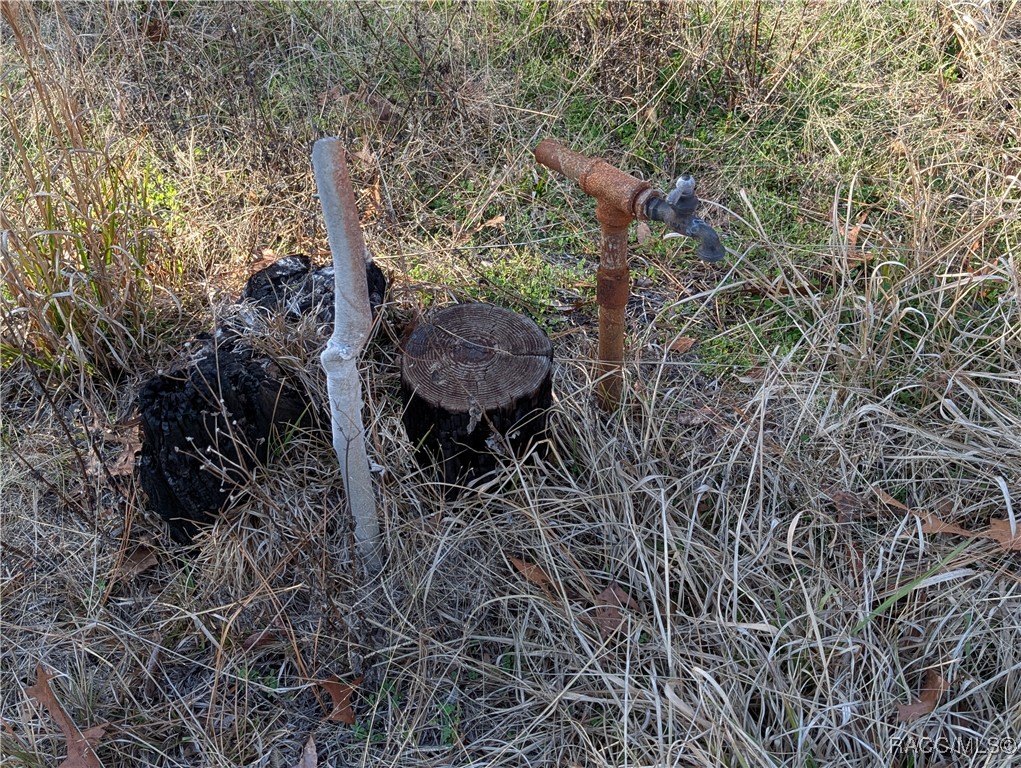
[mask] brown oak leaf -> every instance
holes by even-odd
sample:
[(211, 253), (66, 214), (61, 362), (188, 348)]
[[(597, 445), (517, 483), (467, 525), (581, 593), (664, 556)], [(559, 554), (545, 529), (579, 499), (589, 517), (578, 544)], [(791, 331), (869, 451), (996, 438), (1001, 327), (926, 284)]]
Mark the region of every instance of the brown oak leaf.
[(278, 644), (282, 642), (283, 638), (278, 630), (271, 628), (265, 628), (254, 632), (243, 638), (241, 645), (243, 651), (251, 651)]
[(67, 714), (52, 691), (49, 683), (53, 676), (40, 662), (37, 666), (37, 676), (36, 683), (26, 689), (26, 693), (44, 706), (61, 731), (67, 744), (67, 758), (59, 764), (58, 768), (103, 768), (95, 752), (95, 747), (106, 732), (106, 724), (94, 726), (82, 732)]
[(688, 352), (696, 343), (698, 339), (686, 336), (678, 336), (669, 346), (669, 350), (676, 353), (681, 354)]
[(303, 748), (299, 761), (295, 764), (294, 768), (318, 768), (318, 760), (317, 749), (313, 737), (310, 735)]
[(333, 706), (332, 710), (325, 720), (352, 725), (356, 722), (351, 704), (351, 700), (354, 692), (364, 679), (360, 676), (350, 683), (344, 683), (334, 675), (320, 683), (330, 696)]
[(940, 533), (958, 535), (969, 537), (974, 537), (976, 534), (962, 527), (944, 521), (934, 514), (919, 514), (918, 516), (922, 521), (922, 529), (923, 533)]
[(122, 445), (123, 449), (114, 461), (107, 468), (111, 477), (130, 476), (134, 471), (136, 458), (142, 447), (141, 419), (137, 417), (126, 423), (118, 426), (117, 431), (111, 433), (109, 437), (112, 441)]
[(144, 572), (158, 565), (159, 558), (156, 550), (144, 543), (137, 543), (125, 554), (123, 560), (113, 575), (113, 580), (122, 580), (127, 582)]
[(1011, 531), (1011, 522), (1007, 519), (991, 518), (989, 528), (979, 531), (969, 530), (955, 524), (946, 522), (936, 515), (931, 513), (921, 513), (915, 512), (916, 516), (922, 521), (921, 532), (964, 536), (968, 538), (986, 538), (997, 542), (1005, 552), (1021, 551), (1021, 524), (1017, 525), (1016, 531)]
[(525, 579), (534, 584), (541, 587), (551, 584), (550, 576), (540, 567), (515, 557), (509, 557), (509, 559), (516, 569)]
[(902, 511), (908, 511), (908, 507), (877, 486), (873, 486), (873, 490), (882, 502), (895, 509)]
[(1011, 522), (1007, 519), (994, 519), (990, 520), (990, 528), (987, 535), (997, 541), (1004, 550), (1017, 552), (1021, 551), (1021, 521), (1017, 524), (1015, 533), (1011, 531)]
[(617, 631), (623, 622), (623, 616), (620, 609), (625, 608), (636, 612), (639, 608), (635, 600), (619, 585), (614, 582), (596, 596), (595, 620), (604, 639), (607, 639)]
[(840, 489), (833, 489), (827, 494), (837, 509), (837, 519), (839, 523), (845, 523), (855, 519), (862, 508), (862, 501), (858, 496), (851, 492)]
[(937, 706), (942, 695), (950, 686), (950, 682), (943, 677), (938, 669), (930, 668), (927, 672), (918, 701), (908, 704), (897, 704), (897, 721), (902, 722), (911, 722), (932, 712)]
[(679, 414), (676, 420), (679, 425), (684, 426), (697, 426), (714, 423), (718, 420), (718, 413), (707, 404), (698, 409)]

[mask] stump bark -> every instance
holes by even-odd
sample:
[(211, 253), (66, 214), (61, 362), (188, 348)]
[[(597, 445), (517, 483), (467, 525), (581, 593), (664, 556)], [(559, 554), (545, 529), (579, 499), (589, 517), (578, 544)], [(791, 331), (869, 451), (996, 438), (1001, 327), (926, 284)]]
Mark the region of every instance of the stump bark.
[(403, 421), (420, 467), (435, 466), (437, 479), (452, 485), (471, 480), (496, 467), (498, 453), (512, 451), (520, 455), (544, 437), (552, 394), (552, 344), (544, 332), (531, 319), (494, 305), (476, 303), (448, 306), (417, 326), (406, 341), (402, 362)]

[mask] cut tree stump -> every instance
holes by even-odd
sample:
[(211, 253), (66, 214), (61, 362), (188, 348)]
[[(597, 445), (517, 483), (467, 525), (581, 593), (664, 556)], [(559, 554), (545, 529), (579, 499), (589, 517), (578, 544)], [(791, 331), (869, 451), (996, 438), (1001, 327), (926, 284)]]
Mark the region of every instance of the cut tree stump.
[(490, 304), (473, 303), (448, 306), (417, 326), (405, 343), (402, 364), (403, 421), (420, 467), (435, 466), (437, 479), (452, 485), (470, 481), (496, 467), (496, 454), (511, 451), (521, 455), (544, 437), (552, 394), (552, 344), (544, 332), (529, 318)]

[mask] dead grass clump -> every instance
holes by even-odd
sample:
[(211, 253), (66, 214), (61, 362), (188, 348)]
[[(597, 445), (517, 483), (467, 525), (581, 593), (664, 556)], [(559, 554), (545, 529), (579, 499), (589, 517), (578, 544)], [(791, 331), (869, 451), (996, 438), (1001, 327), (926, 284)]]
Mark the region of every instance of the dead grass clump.
[(136, 177), (137, 150), (102, 134), (78, 100), (53, 72), (54, 62), (45, 47), (33, 44), (39, 37), (31, 16), (19, 20), (13, 7), (5, 7), (4, 18), (11, 27), (23, 68), (13, 71), (3, 140), (12, 150), (11, 165), (5, 167), (2, 227), (4, 350), (5, 364), (24, 354), (44, 367), (78, 376), (83, 388), (87, 377), (117, 378), (142, 359), (155, 340), (151, 338), (155, 288), (150, 270), (162, 262), (157, 231), (159, 213), (154, 202), (156, 180), (144, 172)]

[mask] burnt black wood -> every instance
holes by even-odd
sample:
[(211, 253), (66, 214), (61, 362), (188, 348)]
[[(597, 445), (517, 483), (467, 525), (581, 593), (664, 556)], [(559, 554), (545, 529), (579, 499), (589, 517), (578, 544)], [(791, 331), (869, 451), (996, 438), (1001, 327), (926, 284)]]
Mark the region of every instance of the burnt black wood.
[(282, 371), (273, 363), (230, 340), (219, 345), (211, 344), (191, 365), (167, 375), (156, 376), (144, 385), (137, 398), (144, 435), (139, 464), (140, 481), (148, 496), (150, 505), (167, 523), (173, 540), (188, 544), (198, 531), (198, 524), (211, 523), (236, 492), (248, 482), (252, 468), (266, 462), (273, 439), (278, 439), (278, 430), (294, 425), (308, 428), (321, 422), (308, 394), (289, 385)]
[(418, 325), (407, 339), (402, 358), (403, 422), (421, 467), (435, 467), (436, 478), (452, 486), (448, 493), (456, 492), (456, 485), (474, 479), (497, 466), (496, 452), (511, 450), (519, 455), (544, 437), (552, 394), (552, 345), (545, 333), (529, 318), (493, 305), (476, 303), (449, 306)]
[[(334, 267), (329, 265), (313, 270), (309, 258), (300, 254), (294, 254), (280, 259), (252, 276), (248, 281), (241, 295), (241, 299), (271, 311), (278, 311), (293, 319), (306, 315), (314, 314), (321, 322), (332, 323), (334, 311)], [(386, 276), (375, 263), (370, 261), (366, 266), (366, 276), (371, 310), (375, 314), (384, 301), (387, 287)]]
[[(227, 326), (214, 337), (206, 333), (195, 342), (191, 359), (170, 372), (153, 377), (140, 388), (137, 401), (144, 431), (139, 463), (139, 480), (148, 497), (148, 506), (166, 522), (172, 539), (188, 544), (203, 525), (213, 522), (243, 490), (256, 466), (267, 463), (276, 437), (292, 427), (318, 430), (329, 439), (329, 415), (289, 371), (246, 344), (244, 328)], [(334, 307), (334, 279), (332, 266), (314, 270), (306, 256), (289, 256), (253, 275), (244, 288), (242, 300), (293, 319), (312, 312), (324, 323), (323, 334), (330, 333)], [(374, 312), (382, 304), (386, 291), (386, 278), (371, 262), (367, 267), (367, 279)]]

